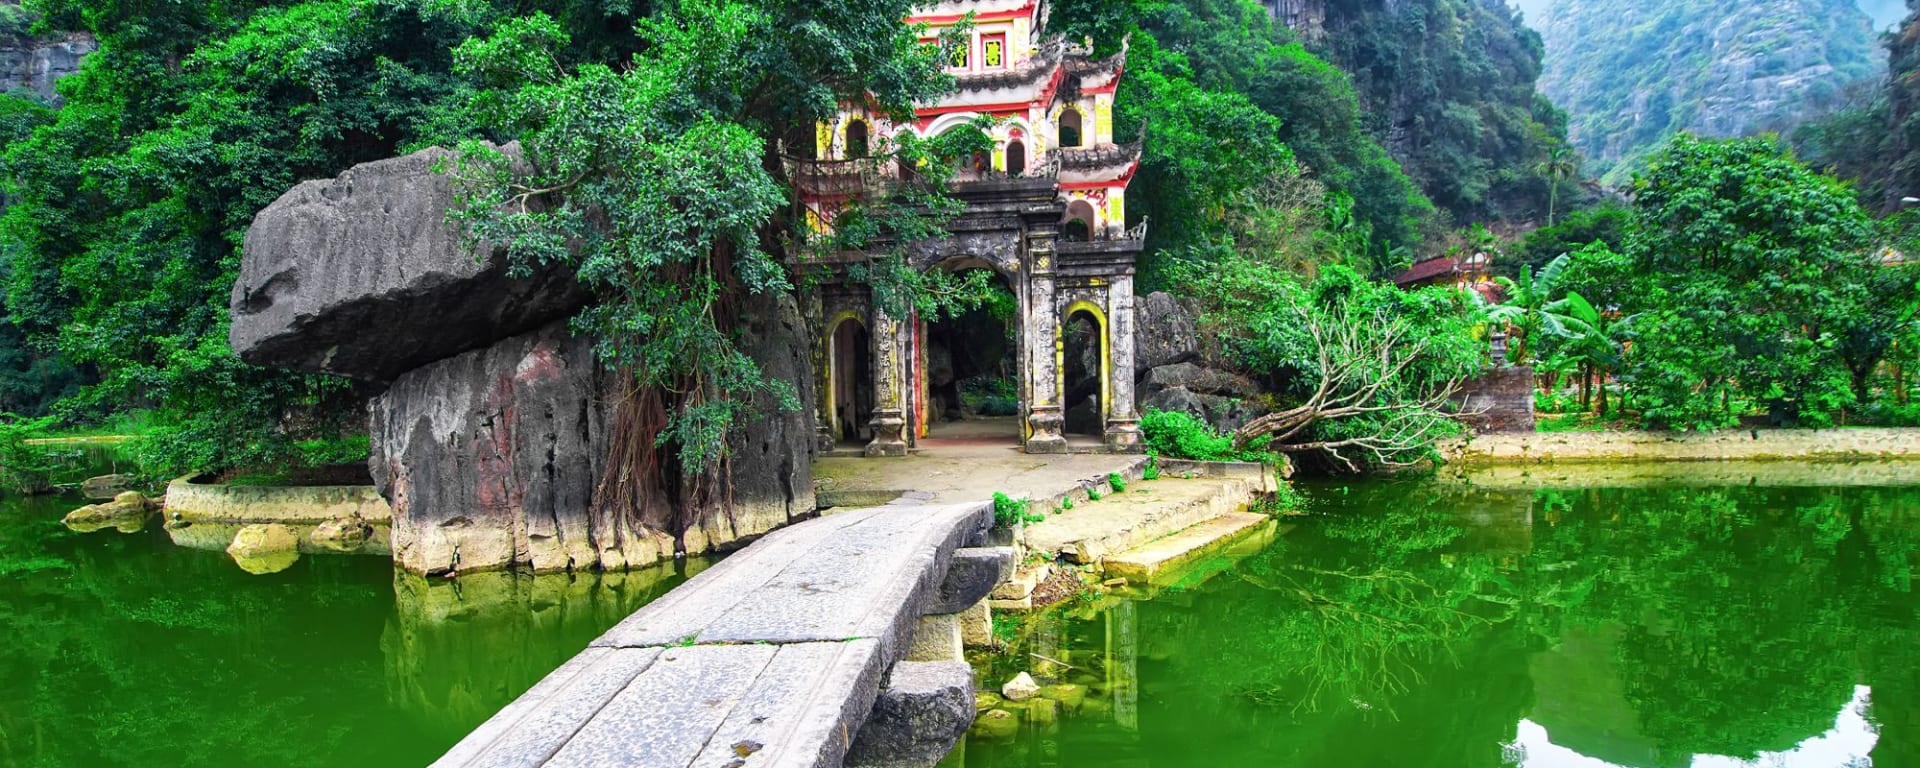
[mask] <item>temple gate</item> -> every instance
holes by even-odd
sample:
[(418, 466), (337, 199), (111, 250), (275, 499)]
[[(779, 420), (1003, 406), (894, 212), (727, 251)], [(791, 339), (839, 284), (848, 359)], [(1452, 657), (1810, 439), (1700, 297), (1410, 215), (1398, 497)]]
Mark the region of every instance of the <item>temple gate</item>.
[[(898, 124), (854, 105), (818, 128), (811, 156), (787, 158), (808, 219), (816, 227), (829, 227), (841, 203), (902, 176), (889, 159), (869, 159), (870, 149), (907, 132), (930, 137), (985, 115), (994, 117), (993, 151), (959, 172), (949, 192), (966, 206), (944, 238), (916, 244), (908, 251), (914, 269), (990, 269), (1013, 296), (1011, 357), (1016, 438), (1029, 453), (1067, 453), (1069, 418), (1098, 432), (1099, 443), (1112, 452), (1142, 450), (1134, 399), (1133, 278), (1146, 224), (1125, 227), (1125, 189), (1139, 165), (1140, 145), (1113, 143), (1113, 99), (1125, 62), (1125, 52), (1096, 60), (1090, 50), (1042, 35), (1046, 7), (1037, 0), (948, 0), (907, 20), (927, 27), (927, 44), (971, 13), (970, 41), (950, 62), (959, 88), (939, 102), (919, 107), (912, 122)], [(943, 419), (965, 412), (955, 377), (960, 357), (992, 344), (988, 335), (949, 331), (916, 316), (892, 318), (877, 310), (869, 288), (848, 279), (847, 266), (865, 258), (861, 253), (827, 258), (828, 279), (812, 294), (821, 329), (814, 352), (823, 378), (818, 410), (822, 448), (859, 443), (867, 456), (902, 456)], [(1085, 394), (1069, 402), (1069, 371), (1076, 372)], [(1086, 347), (1070, 358), (1073, 345)]]

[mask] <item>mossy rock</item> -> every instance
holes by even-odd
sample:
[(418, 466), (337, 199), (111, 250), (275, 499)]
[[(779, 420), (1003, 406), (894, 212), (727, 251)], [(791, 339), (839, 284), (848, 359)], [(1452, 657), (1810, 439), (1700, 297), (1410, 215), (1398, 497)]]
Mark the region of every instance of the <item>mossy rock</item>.
[(1020, 721), (1014, 714), (1004, 709), (994, 709), (978, 714), (969, 732), (984, 738), (997, 741), (1007, 741), (1013, 739), (1019, 731)]
[(1083, 686), (1071, 684), (1055, 684), (1042, 687), (1038, 695), (1043, 699), (1056, 702), (1068, 712), (1078, 711), (1084, 702), (1087, 694), (1087, 689)]

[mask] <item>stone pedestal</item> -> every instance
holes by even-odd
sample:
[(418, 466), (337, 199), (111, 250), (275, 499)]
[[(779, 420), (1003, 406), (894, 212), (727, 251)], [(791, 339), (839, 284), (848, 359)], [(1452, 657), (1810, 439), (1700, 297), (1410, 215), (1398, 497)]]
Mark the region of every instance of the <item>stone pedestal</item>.
[(1063, 433), (1064, 418), (1061, 409), (1058, 405), (1040, 405), (1032, 407), (1028, 420), (1031, 433), (1025, 444), (1025, 452), (1032, 454), (1068, 454), (1068, 445)]
[(904, 438), (906, 420), (900, 411), (876, 411), (875, 416), (871, 423), (876, 437), (863, 449), (866, 457), (899, 457), (907, 455), (907, 445)]
[(1116, 418), (1109, 420), (1105, 435), (1105, 442), (1107, 450), (1112, 453), (1123, 454), (1134, 454), (1143, 453), (1145, 449), (1144, 438), (1138, 426), (1138, 419), (1124, 419)]

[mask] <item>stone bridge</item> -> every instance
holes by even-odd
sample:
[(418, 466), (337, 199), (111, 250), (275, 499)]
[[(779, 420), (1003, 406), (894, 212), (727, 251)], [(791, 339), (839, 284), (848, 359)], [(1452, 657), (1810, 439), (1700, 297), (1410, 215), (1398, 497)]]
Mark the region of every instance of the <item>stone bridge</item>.
[[(936, 762), (964, 732), (974, 714), (971, 673), (964, 660), (906, 661), (921, 616), (954, 613), (979, 603), (1013, 566), (1012, 547), (985, 547), (993, 523), (990, 503), (949, 505), (900, 504), (841, 512), (773, 532), (630, 616), (477, 729), (434, 764), (437, 768), (532, 766), (641, 766), (655, 768), (837, 767), (845, 763)], [(948, 641), (958, 657), (958, 635)]]

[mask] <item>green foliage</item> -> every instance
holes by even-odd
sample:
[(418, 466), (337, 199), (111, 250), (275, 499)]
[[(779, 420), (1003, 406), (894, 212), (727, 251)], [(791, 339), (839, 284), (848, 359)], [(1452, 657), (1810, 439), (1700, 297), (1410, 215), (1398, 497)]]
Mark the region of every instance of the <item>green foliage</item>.
[(1597, 241), (1615, 249), (1622, 247), (1632, 219), (1632, 209), (1608, 200), (1596, 206), (1570, 211), (1555, 225), (1538, 229), (1527, 234), (1513, 261), (1498, 263), (1494, 267), (1509, 277), (1517, 276), (1521, 268), (1540, 269), (1559, 256), (1574, 252)]
[(1305, 509), (1307, 502), (1305, 495), (1300, 492), (1289, 482), (1280, 480), (1274, 492), (1258, 495), (1249, 507), (1250, 512), (1275, 517), (1300, 513)]
[(27, 444), (28, 440), (44, 437), (55, 418), (24, 419), (10, 414), (0, 414), (0, 483), (15, 494), (36, 494), (46, 492), (52, 488), (54, 472), (64, 466), (62, 462), (46, 448)]
[(1127, 485), (1127, 481), (1125, 477), (1117, 472), (1110, 472), (1107, 477), (1108, 483), (1115, 493), (1125, 492)]
[[(791, 382), (768, 379), (734, 341), (741, 296), (791, 290), (782, 261), (769, 247), (789, 197), (766, 159), (783, 127), (810, 125), (850, 99), (869, 98), (896, 116), (949, 87), (935, 51), (922, 49), (914, 32), (900, 25), (910, 3), (749, 3), (730, 0), (684, 2), (637, 23), (641, 52), (624, 65), (553, 66), (573, 42), (565, 27), (542, 12), (501, 22), (490, 36), (471, 39), (454, 51), (458, 70), (496, 89), (474, 103), (485, 124), (521, 140), (527, 169), (521, 170), (502, 152), (474, 141), (462, 144), (458, 173), (466, 189), (454, 215), (474, 241), (502, 243), (519, 271), (546, 264), (569, 265), (598, 299), (573, 321), (575, 331), (596, 338), (598, 356), (610, 368), (631, 376), (642, 397), (658, 397), (665, 418), (654, 439), (689, 476), (707, 471), (726, 460), (728, 434), (771, 402), (789, 410), (800, 407)], [(910, 135), (889, 150), (898, 160), (928, 169), (922, 182), (873, 199), (837, 219), (834, 235), (812, 246), (839, 251), (895, 244), (855, 276), (873, 283), (877, 307), (891, 315), (950, 313), (979, 301), (987, 281), (952, 282), (907, 267), (902, 244), (933, 235), (959, 204), (940, 193), (952, 158), (984, 147), (980, 130), (959, 130), (925, 140)], [(818, 49), (820, 35), (849, 48), (833, 54)]]
[(1147, 452), (1147, 459), (1142, 471), (1142, 481), (1148, 481), (1157, 480), (1160, 476), (1161, 472), (1157, 451), (1150, 449)]
[[(1289, 181), (1301, 177), (1325, 188), (1328, 199), (1345, 201), (1325, 225), (1360, 244), (1351, 252), (1367, 257), (1374, 243), (1415, 243), (1434, 215), (1433, 206), (1367, 130), (1359, 97), (1349, 76), (1304, 47), (1284, 28), (1272, 23), (1261, 6), (1244, 0), (1068, 0), (1054, 4), (1051, 24), (1072, 39), (1091, 37), (1099, 48), (1114, 51), (1129, 34), (1128, 70), (1116, 100), (1116, 127), (1124, 141), (1143, 122), (1147, 131), (1141, 175), (1130, 190), (1129, 208), (1134, 214), (1151, 216), (1150, 251), (1188, 258), (1202, 257), (1223, 246), (1231, 231), (1251, 218), (1268, 217), (1252, 227), (1321, 228), (1319, 193), (1297, 194), (1303, 187)], [(1145, 264), (1146, 285), (1163, 283), (1162, 259), (1150, 255)], [(1317, 245), (1298, 259), (1313, 264), (1329, 259)]]
[(36, 15), (19, 5), (4, 3), (0, 3), (0, 41), (4, 41), (8, 38), (21, 39), (31, 35), (33, 26), (37, 19)]
[(1203, 421), (1185, 412), (1166, 411), (1150, 408), (1142, 416), (1140, 426), (1148, 448), (1157, 455), (1200, 461), (1234, 461), (1274, 463), (1279, 460), (1277, 455), (1265, 449), (1270, 441), (1260, 440), (1241, 448), (1236, 448), (1232, 437), (1215, 431)]
[(1026, 498), (1013, 498), (1002, 492), (995, 492), (993, 496), (993, 505), (994, 523), (997, 528), (1007, 529), (1023, 523), (1044, 521), (1043, 516), (1030, 510), (1030, 501)]
[(1629, 305), (1637, 311), (1633, 355), (1627, 374), (1647, 423), (1680, 429), (1725, 427), (1739, 416), (1729, 406), (1737, 396), (1766, 404), (1776, 422), (1819, 426), (1833, 423), (1839, 411), (1857, 400), (1840, 353), (1844, 340), (1877, 310), (1866, 284), (1878, 267), (1869, 252), (1875, 231), (1848, 188), (1833, 179), (1815, 174), (1768, 140), (1706, 141), (1682, 136), (1657, 156), (1635, 185), (1637, 220), (1626, 249), (1627, 269), (1639, 282)]
[(1328, 4), (1325, 56), (1352, 74), (1362, 103), (1374, 109), (1368, 123), (1434, 204), (1461, 222), (1545, 218), (1558, 192), (1572, 173), (1550, 168), (1572, 161), (1568, 153), (1552, 154), (1567, 136), (1566, 116), (1534, 91), (1544, 60), (1544, 43), (1505, 4), (1464, 0), (1412, 0), (1396, 3), (1350, 2)]

